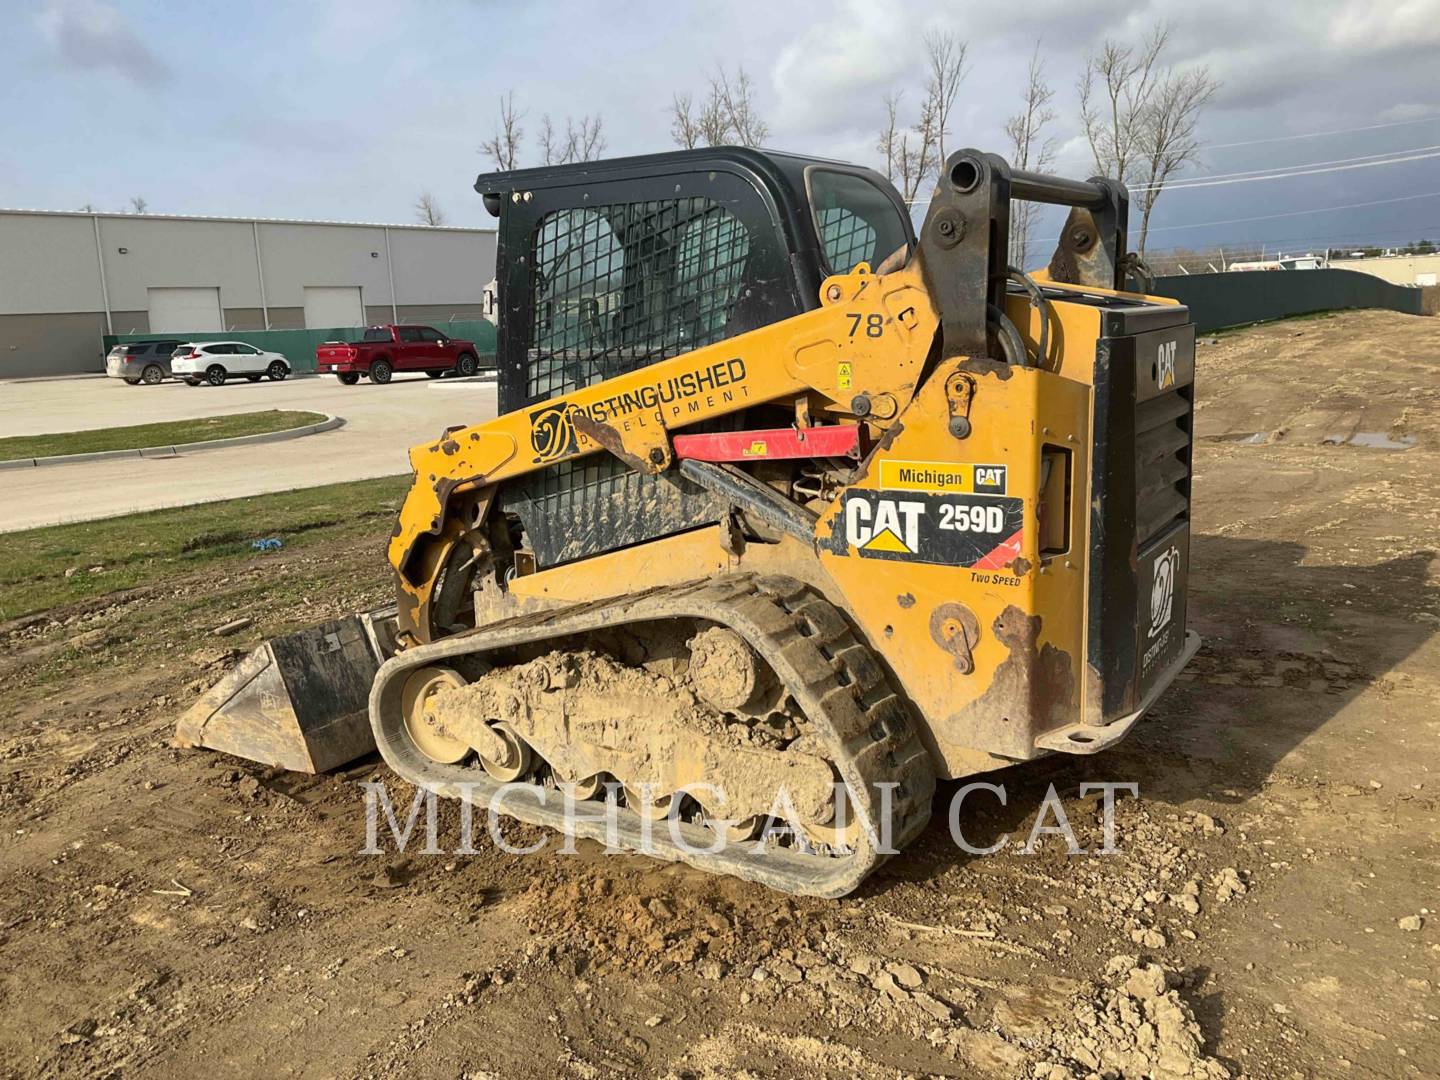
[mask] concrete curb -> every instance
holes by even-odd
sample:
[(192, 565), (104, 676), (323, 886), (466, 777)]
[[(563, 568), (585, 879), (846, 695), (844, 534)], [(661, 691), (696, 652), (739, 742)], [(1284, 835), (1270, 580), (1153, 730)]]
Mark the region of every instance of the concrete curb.
[(347, 423), (343, 417), (328, 414), (324, 420), (296, 428), (185, 444), (105, 451), (68, 455), (0, 461), (0, 470), (80, 463), (125, 458), (158, 458), (245, 445), (285, 441), (338, 428)]
[(429, 384), (432, 389), (495, 389), (498, 383), (498, 371), (492, 369), (482, 370), (474, 376), (465, 378), (432, 379)]

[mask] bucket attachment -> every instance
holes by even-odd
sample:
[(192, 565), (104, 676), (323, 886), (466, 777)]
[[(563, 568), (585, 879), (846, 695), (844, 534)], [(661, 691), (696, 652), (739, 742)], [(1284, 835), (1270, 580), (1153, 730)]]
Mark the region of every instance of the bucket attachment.
[(293, 771), (319, 773), (344, 764), (375, 750), (368, 714), (368, 697), (377, 668), (394, 650), (394, 608), (340, 618), (265, 642), (207, 692), (177, 721), (176, 744), (188, 747), (205, 747)]

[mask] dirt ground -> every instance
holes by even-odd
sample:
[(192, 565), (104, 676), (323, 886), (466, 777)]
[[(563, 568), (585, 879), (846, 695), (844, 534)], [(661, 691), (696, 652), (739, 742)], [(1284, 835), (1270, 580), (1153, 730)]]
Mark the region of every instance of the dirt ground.
[[(797, 899), (674, 866), (600, 852), (506, 856), (482, 838), (478, 856), (365, 857), (361, 781), (386, 771), (374, 765), (318, 780), (168, 745), (175, 714), (260, 636), (384, 599), (383, 534), (335, 559), (312, 551), (258, 556), (241, 569), (170, 581), (0, 627), (0, 1075), (571, 1077), (1082, 1077), (1107, 1067), (1130, 1076), (1423, 1077), (1440, 1075), (1440, 646), (1440, 576), (1440, 320), (1366, 312), (1276, 323), (1201, 344), (1191, 619), (1206, 645), (1152, 715), (1119, 748), (1093, 758), (1053, 758), (988, 778), (1007, 785), (1008, 805), (971, 795), (962, 820), (972, 845), (1013, 834), (1012, 846), (990, 857), (967, 856), (949, 842), (945, 812), (959, 785), (941, 784), (933, 823), (920, 842), (844, 901)], [(1085, 844), (1097, 843), (1099, 799), (1078, 794), (1084, 781), (1137, 782), (1140, 796), (1118, 802), (1118, 855), (1074, 857), (1052, 836), (1031, 856), (1017, 851), (1052, 783)], [(209, 636), (219, 611), (256, 620), (236, 639)], [(1354, 434), (1378, 433), (1410, 449), (1354, 445)], [(457, 837), (453, 810), (442, 819), (442, 844)]]

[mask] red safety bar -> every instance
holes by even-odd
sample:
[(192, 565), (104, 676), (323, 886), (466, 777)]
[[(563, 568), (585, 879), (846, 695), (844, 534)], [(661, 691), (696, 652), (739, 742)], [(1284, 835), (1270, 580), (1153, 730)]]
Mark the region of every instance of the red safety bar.
[(675, 435), (672, 440), (675, 458), (711, 462), (733, 462), (764, 459), (786, 459), (858, 456), (859, 425), (842, 424), (817, 427)]

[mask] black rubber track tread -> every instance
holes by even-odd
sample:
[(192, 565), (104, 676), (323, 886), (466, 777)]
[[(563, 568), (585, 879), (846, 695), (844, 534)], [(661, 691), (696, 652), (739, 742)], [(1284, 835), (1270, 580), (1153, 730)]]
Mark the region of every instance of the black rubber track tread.
[[(851, 795), (852, 804), (870, 826), (852, 854), (811, 855), (780, 848), (758, 855), (751, 845), (732, 845), (719, 854), (689, 853), (673, 843), (662, 827), (650, 836), (654, 854), (713, 872), (727, 873), (793, 893), (833, 897), (851, 892), (885, 857), (870, 840), (876, 833), (875, 816), (890, 800), (890, 849), (902, 850), (927, 823), (935, 784), (933, 765), (921, 742), (909, 707), (891, 686), (878, 659), (834, 606), (794, 578), (732, 575), (515, 617), (397, 654), (380, 668), (370, 698), (371, 721), (381, 753), (396, 772), (414, 784), (484, 805), (497, 787), (480, 769), (441, 765), (423, 757), (408, 740), (399, 711), (399, 695), (407, 673), (427, 664), (629, 623), (677, 618), (700, 618), (734, 628), (769, 662), (825, 744)], [(521, 820), (563, 829), (560, 795), (536, 786), (507, 801), (504, 809)], [(621, 814), (621, 844), (631, 841), (641, 828), (638, 816)], [(603, 824), (576, 823), (570, 831), (604, 841)]]

